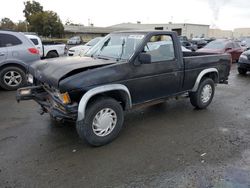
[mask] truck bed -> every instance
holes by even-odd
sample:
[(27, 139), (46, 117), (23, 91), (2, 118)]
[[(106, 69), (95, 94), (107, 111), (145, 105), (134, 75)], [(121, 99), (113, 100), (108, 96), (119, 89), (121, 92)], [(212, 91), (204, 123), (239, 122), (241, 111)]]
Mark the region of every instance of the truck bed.
[(221, 83), (225, 82), (228, 78), (230, 70), (230, 66), (228, 66), (228, 64), (231, 60), (231, 55), (229, 54), (220, 54), (210, 53), (190, 52), (183, 52), (184, 73), (184, 81), (183, 86), (185, 90), (189, 90), (193, 87), (193, 83), (195, 83), (195, 81), (200, 72), (206, 68), (215, 68), (217, 69), (219, 74), (219, 78), (218, 82)]

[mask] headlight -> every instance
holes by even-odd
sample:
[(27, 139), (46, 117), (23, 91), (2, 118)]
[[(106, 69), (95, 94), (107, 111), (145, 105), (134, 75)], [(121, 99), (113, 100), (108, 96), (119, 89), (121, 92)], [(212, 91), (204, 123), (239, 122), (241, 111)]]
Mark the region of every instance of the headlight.
[(28, 83), (29, 83), (33, 84), (34, 80), (33, 75), (29, 74), (28, 73), (27, 79)]
[(71, 103), (71, 100), (69, 95), (68, 92), (63, 93), (57, 92), (54, 94), (61, 100), (63, 104), (67, 104)]

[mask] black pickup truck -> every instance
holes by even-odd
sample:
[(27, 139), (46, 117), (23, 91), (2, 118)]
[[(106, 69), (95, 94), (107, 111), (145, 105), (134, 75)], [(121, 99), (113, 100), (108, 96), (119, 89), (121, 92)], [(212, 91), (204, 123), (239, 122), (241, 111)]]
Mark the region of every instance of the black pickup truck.
[(80, 138), (84, 139), (90, 144), (96, 146), (104, 145), (115, 139), (123, 126), (124, 112), (133, 108), (164, 101), (170, 98), (185, 95), (190, 97), (191, 104), (198, 109), (204, 109), (210, 104), (213, 98), (216, 84), (227, 84), (231, 65), (231, 57), (227, 54), (223, 55), (188, 52), (182, 52), (180, 43), (175, 32), (159, 31), (128, 31), (124, 32), (115, 32), (108, 35), (103, 39), (87, 53), (85, 57), (67, 57), (41, 61), (33, 64), (29, 69), (28, 80), (33, 86), (22, 88), (17, 91), (17, 101), (34, 99), (41, 107), (42, 113), (49, 113), (53, 119), (62, 120), (71, 120), (76, 122), (76, 128)]

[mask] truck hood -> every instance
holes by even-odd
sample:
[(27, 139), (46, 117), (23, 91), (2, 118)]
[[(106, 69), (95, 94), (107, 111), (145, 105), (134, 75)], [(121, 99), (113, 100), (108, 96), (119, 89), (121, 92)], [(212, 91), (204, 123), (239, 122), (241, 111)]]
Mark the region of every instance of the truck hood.
[(34, 63), (30, 66), (29, 71), (36, 79), (42, 82), (50, 85), (54, 87), (58, 87), (60, 80), (78, 73), (92, 69), (116, 63), (114, 60), (107, 60), (97, 59), (89, 57), (60, 57), (62, 58), (57, 58), (45, 60), (38, 61)]
[(76, 51), (87, 50), (92, 46), (82, 45), (80, 45), (78, 46), (72, 47), (68, 50), (72, 51)]

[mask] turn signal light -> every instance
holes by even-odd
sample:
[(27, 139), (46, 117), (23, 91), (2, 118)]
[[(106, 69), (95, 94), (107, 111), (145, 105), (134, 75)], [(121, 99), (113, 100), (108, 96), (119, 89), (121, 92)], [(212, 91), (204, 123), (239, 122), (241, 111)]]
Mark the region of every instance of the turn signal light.
[(61, 100), (64, 104), (68, 104), (72, 102), (71, 101), (69, 94), (66, 92), (67, 93), (60, 94), (60, 98)]

